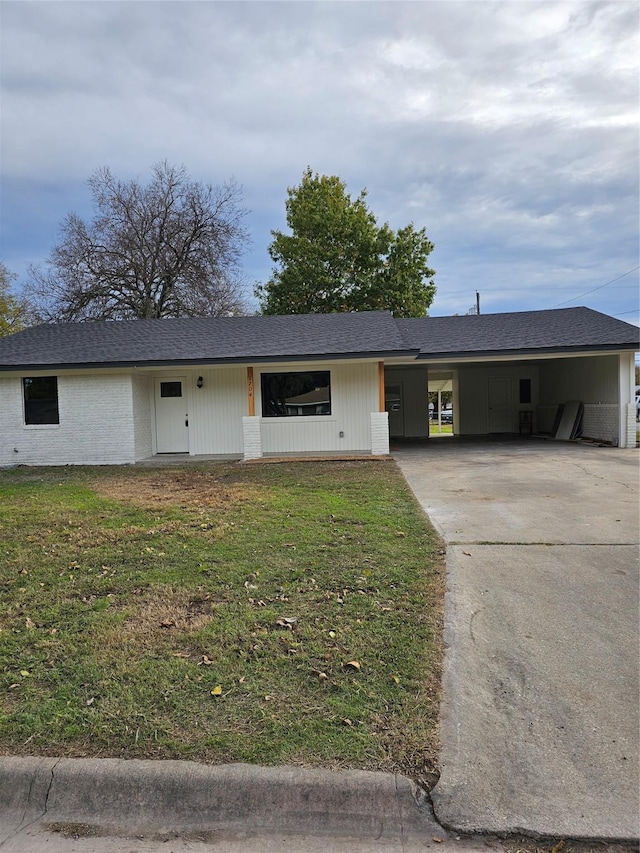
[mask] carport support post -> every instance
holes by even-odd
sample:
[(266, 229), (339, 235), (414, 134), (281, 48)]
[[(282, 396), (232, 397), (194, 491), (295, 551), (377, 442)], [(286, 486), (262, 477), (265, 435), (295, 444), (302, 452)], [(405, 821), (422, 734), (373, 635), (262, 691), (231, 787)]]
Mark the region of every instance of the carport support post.
[(635, 419), (636, 415), (635, 402), (635, 355), (631, 352), (619, 353), (619, 398), (619, 447), (634, 448), (636, 444), (636, 426)]
[(254, 373), (252, 366), (247, 366), (247, 409), (248, 415), (242, 418), (243, 444), (243, 457), (245, 460), (252, 459), (257, 459), (262, 457), (261, 430), (260, 417), (255, 417), (255, 406)]
[(247, 412), (249, 417), (255, 417), (255, 405), (254, 382), (253, 366), (247, 366), (247, 400), (248, 398)]
[(389, 435), (388, 414), (386, 410), (385, 399), (385, 386), (384, 365), (384, 361), (378, 361), (378, 412), (370, 412), (370, 428), (371, 450), (372, 455), (389, 455)]

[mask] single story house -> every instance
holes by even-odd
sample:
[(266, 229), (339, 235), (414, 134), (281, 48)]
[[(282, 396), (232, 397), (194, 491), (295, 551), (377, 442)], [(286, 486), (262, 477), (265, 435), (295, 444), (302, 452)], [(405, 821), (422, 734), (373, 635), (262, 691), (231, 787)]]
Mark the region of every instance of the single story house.
[(0, 465), (97, 464), (131, 463), (161, 454), (227, 455), (245, 459), (301, 453), (388, 454), (390, 438), (429, 438), (428, 389), (445, 385), (453, 389), (454, 434), (466, 435), (517, 432), (525, 411), (535, 432), (551, 428), (558, 405), (572, 399), (584, 402), (583, 435), (624, 447), (635, 446), (634, 352), (640, 348), (639, 328), (586, 308), (397, 320), (388, 312), (151, 320), (40, 325), (0, 339)]

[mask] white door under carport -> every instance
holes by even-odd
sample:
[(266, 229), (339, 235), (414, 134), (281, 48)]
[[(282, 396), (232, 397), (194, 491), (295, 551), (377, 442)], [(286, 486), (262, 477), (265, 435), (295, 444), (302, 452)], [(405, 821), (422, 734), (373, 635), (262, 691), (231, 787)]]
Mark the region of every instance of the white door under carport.
[(505, 377), (490, 377), (488, 381), (489, 432), (494, 433), (504, 433), (512, 431), (513, 427), (512, 423), (511, 400), (511, 378)]

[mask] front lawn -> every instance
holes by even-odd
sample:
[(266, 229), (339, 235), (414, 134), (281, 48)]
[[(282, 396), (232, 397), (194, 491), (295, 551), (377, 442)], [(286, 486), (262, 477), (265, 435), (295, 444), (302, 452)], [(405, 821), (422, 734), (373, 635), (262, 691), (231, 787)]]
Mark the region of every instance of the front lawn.
[(444, 581), (442, 544), (423, 516), (394, 463), (375, 461), (241, 465), (234, 462), (174, 468), (17, 468), (0, 472), (0, 753), (180, 758), (219, 763), (232, 761), (399, 770), (417, 778), (436, 769), (441, 616)]

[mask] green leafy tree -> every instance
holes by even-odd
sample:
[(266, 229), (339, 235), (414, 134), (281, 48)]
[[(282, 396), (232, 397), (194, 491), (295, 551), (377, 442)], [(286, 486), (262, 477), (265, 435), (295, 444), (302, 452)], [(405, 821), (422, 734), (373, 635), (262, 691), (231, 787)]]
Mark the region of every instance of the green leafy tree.
[(20, 331), (26, 323), (27, 307), (26, 301), (13, 295), (11, 291), (11, 283), (16, 277), (15, 273), (10, 272), (4, 263), (0, 260), (0, 337)]
[(273, 230), (269, 253), (275, 265), (269, 282), (255, 289), (263, 314), (329, 313), (349, 311), (388, 310), (398, 317), (419, 317), (425, 315), (434, 298), (436, 290), (432, 278), (436, 274), (428, 265), (428, 258), (433, 248), (423, 228), (418, 230), (411, 224), (394, 232), (386, 223), (380, 226), (366, 204), (366, 189), (353, 199), (347, 194), (345, 183), (338, 177), (315, 174), (307, 167), (299, 186), (287, 189), (286, 216), (291, 235)]

